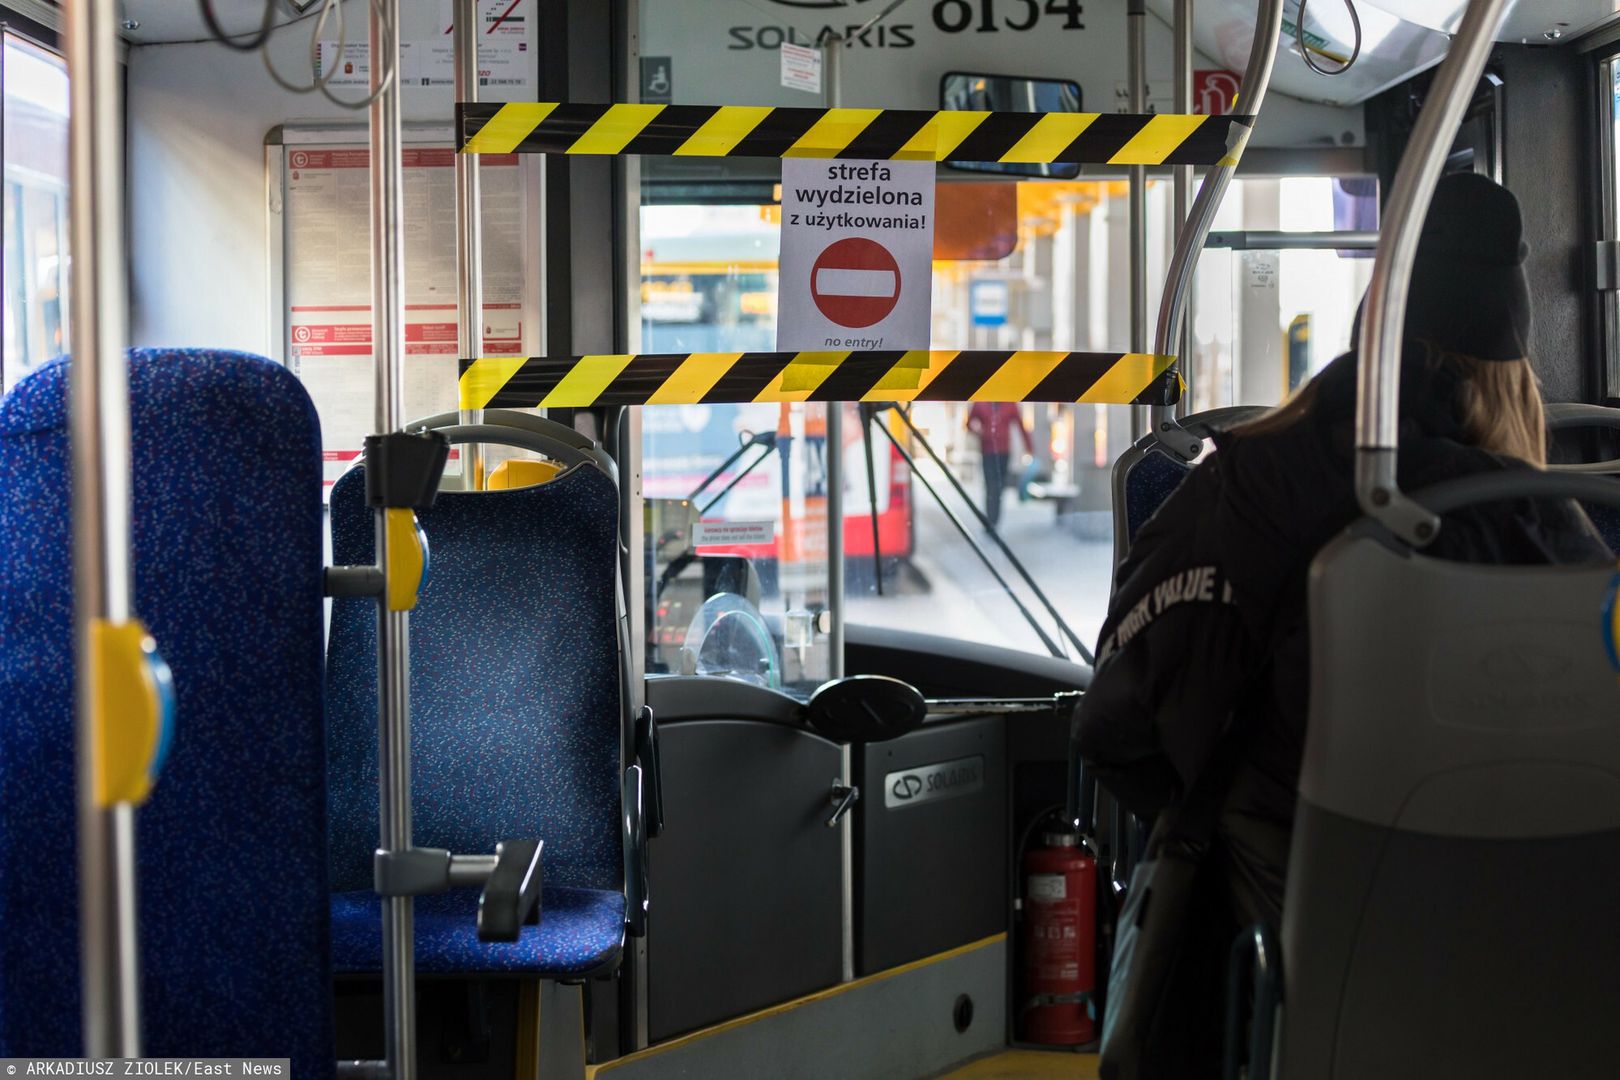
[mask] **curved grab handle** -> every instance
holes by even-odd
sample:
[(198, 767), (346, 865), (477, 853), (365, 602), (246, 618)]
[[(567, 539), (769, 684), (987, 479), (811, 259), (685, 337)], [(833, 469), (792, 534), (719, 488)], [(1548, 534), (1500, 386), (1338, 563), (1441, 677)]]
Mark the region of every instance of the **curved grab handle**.
[(1620, 408), (1579, 403), (1549, 403), (1544, 407), (1549, 430), (1558, 431), (1592, 427), (1620, 430)]
[(636, 763), (644, 770), (646, 783), (645, 832), (648, 839), (658, 838), (664, 827), (664, 808), (661, 771), (661, 757), (655, 716), (651, 708), (643, 705), (634, 726), (634, 754)]
[[(1269, 1080), (1272, 1074), (1272, 1061), (1277, 1019), (1282, 1003), (1281, 949), (1276, 933), (1269, 924), (1261, 923), (1238, 935), (1229, 958), (1224, 1080), (1238, 1080), (1245, 1076), (1260, 1080)], [(1242, 1003), (1245, 976), (1253, 969), (1253, 1009), (1247, 1044), (1247, 1062), (1243, 1061)]]
[[(1562, 431), (1594, 428), (1620, 430), (1620, 409), (1580, 403), (1553, 403), (1545, 406), (1548, 431)], [(1620, 458), (1595, 462), (1549, 465), (1549, 471), (1582, 473), (1600, 475), (1620, 475)]]
[[(594, 445), (591, 439), (573, 428), (550, 419), (508, 409), (487, 409), (482, 411), (482, 423), (515, 428), (532, 432), (581, 449), (591, 449)], [(463, 423), (459, 412), (446, 412), (413, 421), (405, 426), (405, 430), (416, 430), (421, 428), (438, 429), (457, 426)]]
[(601, 462), (588, 450), (566, 443), (547, 434), (525, 428), (494, 424), (454, 425), (432, 429), (448, 438), (451, 444), (481, 443), (508, 446), (543, 454), (569, 466), (584, 465), (601, 468)]
[(1210, 438), (1217, 430), (1224, 430), (1257, 420), (1271, 411), (1270, 406), (1238, 405), (1217, 408), (1186, 416), (1179, 421), (1184, 430), (1201, 438)]
[(1441, 515), (1472, 505), (1507, 499), (1530, 498), (1571, 499), (1620, 509), (1620, 483), (1600, 476), (1566, 472), (1547, 472), (1526, 469), (1475, 475), (1434, 485), (1414, 494), (1413, 500), (1433, 514)]
[(645, 795), (643, 767), (632, 763), (624, 770), (621, 789), (622, 823), (624, 847), (625, 928), (630, 937), (645, 936), (650, 905), (648, 878), (647, 824), (644, 801)]

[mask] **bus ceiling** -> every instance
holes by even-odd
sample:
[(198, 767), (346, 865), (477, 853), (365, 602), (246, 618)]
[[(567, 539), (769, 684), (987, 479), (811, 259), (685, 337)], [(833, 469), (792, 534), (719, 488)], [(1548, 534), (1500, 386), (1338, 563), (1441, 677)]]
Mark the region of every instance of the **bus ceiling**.
[[(1300, 0), (1286, 4), (1280, 55), (1269, 89), (1302, 102), (1352, 107), (1440, 62), (1464, 0), (1308, 0), (1302, 26), (1298, 26)], [(699, 104), (738, 104), (709, 99), (718, 91), (762, 104), (783, 94), (771, 70), (770, 83), (752, 83), (739, 63), (770, 48), (771, 41), (751, 36), (746, 48), (722, 32), (703, 37), (674, 29), (700, 13), (707, 22), (724, 14), (714, 0), (664, 0), (649, 11), (643, 50), (675, 53), (678, 99)], [(932, 83), (948, 70), (980, 70), (985, 36), (976, 32), (936, 33), (928, 2), (909, 0), (889, 20), (916, 24), (904, 35), (906, 69), (927, 76), (905, 86), (914, 100), (892, 100), (897, 88), (881, 78), (866, 89), (857, 57), (846, 70), (848, 104), (880, 104), (890, 108), (936, 108)], [(1107, 112), (1114, 106), (1110, 74), (1124, 45), (1123, 4), (1120, 11), (1085, 10), (1084, 34), (1031, 34), (1019, 42), (1015, 74), (1077, 78), (1085, 93), (1081, 107)], [(1497, 39), (1539, 45), (1568, 42), (1618, 18), (1614, 0), (1521, 0), (1509, 14)], [(1212, 74), (1243, 69), (1254, 24), (1254, 0), (1202, 0), (1196, 8), (1194, 69)], [(126, 37), (134, 46), (194, 39), (205, 34), (196, 5), (165, 0), (126, 0)], [(1326, 115), (1287, 117), (1301, 107), (1273, 97), (1272, 124), (1283, 142), (1257, 132), (1254, 148), (1308, 144), (1306, 129), (1325, 123)], [(229, 31), (253, 32), (264, 12), (264, 0), (214, 0), (214, 10)], [(1154, 33), (1169, 35), (1177, 0), (1146, 0)], [(705, 85), (717, 63), (732, 73), (723, 90)], [(284, 0), (283, 19), (312, 5)], [(813, 25), (796, 15), (786, 22), (813, 35)], [(738, 1), (739, 16), (756, 8)], [(1150, 83), (1152, 105), (1163, 106)], [(882, 100), (866, 100), (881, 89)], [(1329, 78), (1321, 73), (1347, 68)]]

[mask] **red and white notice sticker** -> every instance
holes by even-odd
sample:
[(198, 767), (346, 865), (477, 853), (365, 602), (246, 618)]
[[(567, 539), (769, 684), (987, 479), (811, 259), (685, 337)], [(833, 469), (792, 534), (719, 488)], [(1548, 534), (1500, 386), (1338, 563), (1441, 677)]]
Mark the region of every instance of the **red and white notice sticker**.
[(775, 521), (726, 521), (714, 522), (706, 521), (697, 523), (694, 529), (693, 547), (740, 546), (769, 545), (775, 539)]

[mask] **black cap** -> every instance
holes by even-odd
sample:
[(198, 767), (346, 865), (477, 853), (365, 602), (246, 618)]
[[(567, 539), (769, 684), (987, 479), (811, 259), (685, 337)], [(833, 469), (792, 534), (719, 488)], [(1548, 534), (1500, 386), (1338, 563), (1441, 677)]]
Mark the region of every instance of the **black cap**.
[[(1443, 175), (1437, 186), (1421, 233), (1411, 279), (1403, 337), (1426, 341), (1443, 350), (1483, 360), (1513, 361), (1527, 357), (1531, 331), (1531, 303), (1523, 263), (1527, 253), (1518, 201), (1506, 188), (1477, 173)], [(1359, 340), (1360, 320), (1358, 316), (1355, 335)]]

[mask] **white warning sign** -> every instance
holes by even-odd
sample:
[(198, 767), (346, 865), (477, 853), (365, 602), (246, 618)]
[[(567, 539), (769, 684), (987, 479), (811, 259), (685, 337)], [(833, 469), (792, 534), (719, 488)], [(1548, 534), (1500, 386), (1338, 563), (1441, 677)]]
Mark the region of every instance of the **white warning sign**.
[(784, 159), (782, 171), (782, 217), (777, 344), (778, 350), (923, 349), (929, 348), (935, 169), (934, 163), (808, 159)]
[(820, 49), (803, 46), (784, 41), (780, 47), (781, 86), (798, 90), (816, 94), (822, 93), (822, 58)]

